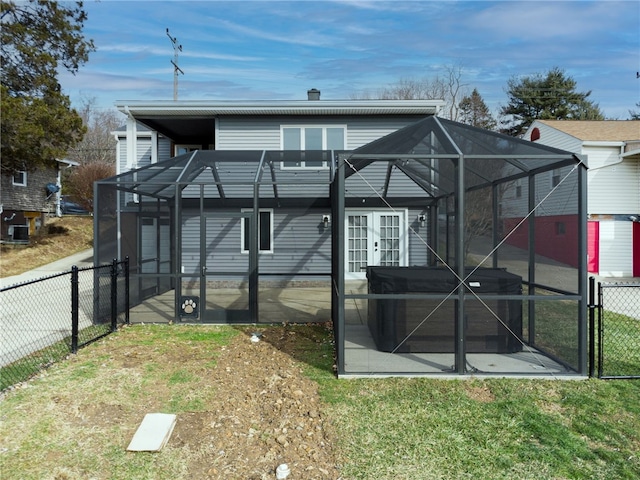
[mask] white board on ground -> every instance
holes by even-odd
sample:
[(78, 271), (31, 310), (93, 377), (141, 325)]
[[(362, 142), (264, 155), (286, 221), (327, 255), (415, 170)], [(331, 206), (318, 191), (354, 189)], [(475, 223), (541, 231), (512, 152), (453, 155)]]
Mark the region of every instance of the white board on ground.
[(169, 439), (176, 422), (176, 414), (148, 413), (144, 418), (133, 437), (127, 449), (129, 451), (158, 451), (162, 449)]

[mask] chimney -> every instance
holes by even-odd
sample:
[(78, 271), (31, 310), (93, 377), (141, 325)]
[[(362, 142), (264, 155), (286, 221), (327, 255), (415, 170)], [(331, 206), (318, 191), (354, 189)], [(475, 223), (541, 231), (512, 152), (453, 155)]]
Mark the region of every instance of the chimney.
[(321, 100), (320, 99), (320, 90), (313, 88), (307, 91), (308, 99), (308, 100), (313, 101)]

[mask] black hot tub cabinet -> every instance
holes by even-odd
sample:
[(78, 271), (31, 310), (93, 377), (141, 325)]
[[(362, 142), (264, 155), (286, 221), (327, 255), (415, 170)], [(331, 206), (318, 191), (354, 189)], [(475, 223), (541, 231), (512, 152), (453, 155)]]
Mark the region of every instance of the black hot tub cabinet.
[[(456, 289), (451, 297), (438, 307), (443, 299), (370, 299), (368, 303), (368, 325), (378, 350), (399, 353), (455, 353), (455, 332), (457, 321), (457, 279), (449, 269), (438, 267), (367, 267), (368, 290), (370, 294), (422, 293), (447, 295)], [(466, 353), (509, 353), (521, 350), (522, 324), (522, 300), (483, 300), (487, 307), (468, 293), (465, 307)], [(481, 268), (472, 273), (466, 283), (476, 294), (522, 295), (522, 278), (503, 269)], [(503, 321), (497, 320), (493, 312)], [(472, 272), (470, 267), (465, 276)]]

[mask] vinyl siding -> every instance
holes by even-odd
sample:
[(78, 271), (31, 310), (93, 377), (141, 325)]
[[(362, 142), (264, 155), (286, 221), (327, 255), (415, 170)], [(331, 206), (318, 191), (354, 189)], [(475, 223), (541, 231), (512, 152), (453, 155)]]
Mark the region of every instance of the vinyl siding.
[(631, 214), (640, 211), (640, 164), (639, 160), (626, 159), (620, 162), (619, 150), (613, 147), (585, 147), (583, 152), (588, 155), (590, 168), (588, 172), (588, 193), (589, 197), (588, 214)]
[(395, 131), (424, 117), (421, 116), (377, 117), (369, 117), (363, 118), (352, 116), (347, 117), (341, 116), (319, 118), (299, 116), (283, 116), (264, 118), (248, 116), (240, 116), (236, 117), (222, 117), (219, 121), (217, 135), (216, 150), (281, 150), (280, 130), (282, 125), (317, 126), (345, 125), (347, 129), (345, 149), (354, 149)]
[[(351, 198), (357, 198), (361, 197), (364, 201), (368, 198), (376, 197), (383, 194), (388, 170), (386, 162), (375, 162), (346, 179), (346, 197)], [(426, 193), (419, 187), (408, 177), (403, 173), (394, 169), (389, 183), (388, 196), (415, 197), (425, 197)]]
[(538, 128), (540, 132), (540, 138), (533, 143), (537, 143), (572, 152), (579, 153), (581, 148), (582, 142), (577, 138), (542, 123), (534, 122), (525, 135), (525, 140), (530, 140), (533, 129)]
[(172, 157), (172, 142), (168, 138), (164, 137), (159, 137), (158, 144), (158, 162), (166, 160)]
[[(331, 270), (331, 228), (324, 228), (321, 223), (322, 215), (330, 213), (328, 209), (303, 210), (285, 208), (274, 210), (273, 225), (273, 253), (261, 253), (259, 257), (259, 275), (288, 275), (292, 276), (315, 275), (329, 275)], [(207, 270), (209, 274), (215, 274), (211, 266), (215, 265), (215, 272), (245, 274), (248, 269), (248, 255), (241, 252), (241, 218), (216, 217), (213, 213), (211, 218), (207, 218)], [(182, 241), (182, 260), (183, 274), (199, 276), (200, 245), (200, 217), (197, 210), (186, 210), (183, 214)], [(418, 226), (417, 217), (421, 210), (410, 210), (408, 216), (410, 225), (413, 230), (409, 232), (409, 265), (425, 265), (427, 261), (426, 228)], [(225, 209), (226, 214), (234, 211)]]
[(632, 222), (610, 221), (599, 221), (600, 232), (599, 259), (599, 274), (605, 276), (621, 277), (633, 275), (632, 268)]
[[(261, 275), (274, 274), (330, 274), (330, 259), (331, 249), (330, 228), (324, 229), (321, 225), (321, 214), (328, 214), (329, 210), (311, 210), (301, 211), (293, 209), (279, 209), (274, 212), (273, 225), (273, 253), (261, 253), (259, 257), (259, 271)], [(241, 274), (248, 270), (248, 254), (241, 252), (241, 219), (220, 218), (207, 220), (208, 264), (215, 265), (217, 271), (230, 273), (235, 272)], [(199, 261), (200, 218), (196, 211), (185, 211), (183, 215), (183, 230), (182, 235), (183, 243), (182, 262), (184, 273), (198, 275)]]

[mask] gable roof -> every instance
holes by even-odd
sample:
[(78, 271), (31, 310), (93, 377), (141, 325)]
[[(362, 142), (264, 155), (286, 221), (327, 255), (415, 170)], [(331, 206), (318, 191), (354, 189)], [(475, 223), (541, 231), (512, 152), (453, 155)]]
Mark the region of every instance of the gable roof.
[(386, 160), (398, 170), (411, 178), (434, 197), (454, 192), (456, 187), (453, 159), (465, 158), (465, 182), (467, 187), (487, 186), (492, 183), (499, 183), (506, 178), (514, 179), (581, 162), (576, 156), (569, 152), (453, 121), (432, 116), (421, 120), (352, 151), (348, 160), (351, 167), (345, 173), (345, 177), (351, 177), (376, 161)]
[(619, 121), (615, 120), (593, 121), (567, 120), (536, 120), (538, 122), (570, 135), (582, 141), (622, 141), (640, 140), (640, 121), (636, 120), (627, 120)]

